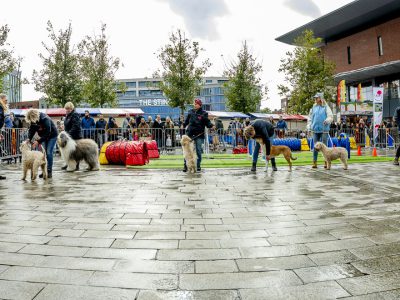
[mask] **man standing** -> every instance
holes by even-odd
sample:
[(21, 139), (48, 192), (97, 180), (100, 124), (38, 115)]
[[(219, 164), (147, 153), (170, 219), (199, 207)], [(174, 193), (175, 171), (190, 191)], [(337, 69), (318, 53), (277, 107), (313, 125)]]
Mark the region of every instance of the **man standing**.
[[(394, 116), (395, 119), (398, 127), (398, 133), (400, 137), (400, 106), (396, 108)], [(396, 155), (393, 162), (394, 165), (399, 165), (400, 151), (400, 145), (399, 145), (396, 152)]]
[[(313, 133), (313, 140), (314, 146), (317, 142), (321, 142), (327, 145), (327, 140), (331, 122), (333, 121), (333, 115), (331, 110), (323, 98), (323, 93), (318, 93), (314, 96), (315, 102), (310, 111), (308, 120), (307, 129)], [(313, 163), (312, 168), (317, 168), (318, 151), (314, 149), (313, 154)], [(325, 161), (325, 168), (327, 167)]]
[(131, 118), (129, 113), (127, 113), (122, 125), (123, 134), (124, 138), (129, 140), (130, 138), (129, 139), (130, 134), (130, 130)]
[[(47, 163), (48, 178), (52, 178), (53, 154), (57, 138), (58, 132), (56, 126), (50, 118), (49, 116), (44, 113), (39, 112), (37, 109), (29, 109), (26, 114), (26, 121), (30, 124), (29, 129), (29, 133), (28, 138), (31, 142), (36, 132), (40, 138), (32, 143), (32, 148), (36, 148), (40, 143), (46, 151)], [(43, 173), (38, 177), (43, 178)]]
[(81, 122), (81, 126), (84, 134), (84, 137), (85, 139), (90, 138), (94, 139), (94, 134), (93, 136), (95, 126), (95, 122), (93, 118), (89, 116), (91, 115), (90, 114), (88, 110), (85, 110), (85, 115)]
[[(0, 94), (0, 131), (3, 128), (5, 120), (5, 113), (8, 109), (7, 102), (7, 96), (4, 94)], [(0, 141), (1, 143), (4, 138), (3, 135), (0, 133)], [(1, 176), (0, 174), (0, 180), (5, 180), (6, 178), (5, 176)]]
[(162, 132), (163, 126), (160, 115), (157, 115), (155, 120), (153, 123), (152, 127), (152, 131), (154, 138), (156, 141), (159, 150), (163, 147), (162, 142)]
[[(260, 138), (262, 139), (265, 146), (266, 151), (265, 156), (266, 154), (266, 164), (270, 159), (272, 165), (273, 171), (277, 171), (276, 163), (275, 158), (270, 158), (270, 153), (274, 135), (274, 126), (270, 122), (263, 120), (259, 119), (249, 123), (251, 124), (244, 129), (244, 135), (247, 140), (253, 138), (253, 139)], [(251, 171), (256, 173), (256, 167), (260, 149), (260, 143), (256, 142), (253, 152), (253, 161)]]
[(276, 125), (276, 127), (279, 133), (279, 138), (284, 138), (285, 134), (285, 130), (286, 131), (288, 127), (287, 128), (287, 124), (281, 115), (280, 117), (279, 115), (279, 120)]
[[(64, 130), (70, 135), (73, 140), (78, 140), (82, 138), (82, 134), (81, 123), (79, 114), (75, 111), (73, 102), (67, 102), (64, 107), (66, 111), (66, 116), (64, 120)], [(68, 166), (64, 165), (61, 170), (66, 170)], [(77, 163), (76, 170), (80, 169), (79, 168), (79, 163)]]
[(105, 130), (107, 123), (104, 118), (102, 114), (100, 114), (99, 117), (98, 121), (96, 122), (95, 129), (96, 127), (97, 141), (99, 146), (102, 147), (102, 146), (105, 141)]
[[(202, 150), (202, 146), (204, 142), (205, 136), (205, 127), (210, 128), (214, 127), (208, 117), (208, 113), (202, 109), (202, 101), (199, 99), (194, 99), (194, 109), (190, 110), (183, 125), (184, 127), (188, 126), (186, 134), (192, 139), (195, 145), (196, 152), (197, 156), (197, 171), (201, 171)], [(183, 172), (187, 172), (187, 167), (185, 159), (184, 161), (184, 167)]]

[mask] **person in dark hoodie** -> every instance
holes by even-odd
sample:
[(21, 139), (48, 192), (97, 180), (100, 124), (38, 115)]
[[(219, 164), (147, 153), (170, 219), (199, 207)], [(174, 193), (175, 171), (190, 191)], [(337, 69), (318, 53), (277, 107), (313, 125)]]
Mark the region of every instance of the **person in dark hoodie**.
[(97, 141), (100, 147), (102, 146), (105, 141), (105, 130), (107, 123), (102, 114), (101, 114), (98, 116), (99, 118), (95, 125), (97, 138)]
[[(40, 138), (32, 143), (32, 149), (36, 148), (40, 143), (46, 151), (47, 163), (48, 178), (52, 178), (53, 154), (56, 143), (58, 132), (56, 126), (50, 118), (49, 116), (44, 113), (39, 112), (39, 110), (35, 109), (31, 109), (27, 111), (25, 119), (29, 125), (28, 138), (31, 142), (36, 132)], [(38, 177), (43, 178), (43, 173)]]
[(118, 130), (118, 126), (114, 118), (113, 117), (109, 117), (109, 120), (107, 124), (106, 123), (106, 128), (105, 128), (108, 135), (108, 141), (115, 141), (117, 140)]
[[(71, 102), (67, 102), (64, 107), (66, 111), (66, 116), (64, 120), (64, 131), (68, 133), (71, 137), (73, 140), (77, 140), (82, 139), (82, 134), (81, 123), (79, 114), (75, 111), (74, 104)], [(66, 170), (68, 166), (64, 165), (61, 170)], [(78, 162), (76, 168), (78, 171), (79, 167), (79, 163)]]
[[(257, 138), (261, 138), (266, 147), (266, 154), (265, 152), (267, 163), (271, 160), (273, 171), (277, 171), (276, 163), (275, 158), (270, 158), (270, 153), (273, 140), (274, 132), (274, 127), (271, 123), (264, 120), (259, 119), (249, 123), (251, 124), (244, 129), (244, 135), (247, 140), (253, 138), (253, 139)], [(256, 142), (253, 153), (253, 161), (251, 171), (255, 172), (260, 149), (260, 143)]]
[(94, 139), (94, 135), (95, 123), (94, 119), (90, 116), (90, 114), (88, 110), (85, 110), (85, 115), (82, 119), (81, 123), (81, 127), (83, 132), (83, 136), (86, 140), (87, 139), (89, 138)]
[[(193, 104), (194, 108), (190, 110), (183, 125), (185, 129), (186, 125), (187, 127), (186, 134), (192, 139), (195, 144), (195, 146), (197, 157), (197, 171), (201, 171), (202, 149), (202, 145), (204, 144), (205, 134), (205, 127), (210, 128), (216, 128), (212, 124), (208, 117), (208, 113), (202, 109), (202, 101), (199, 99), (195, 99)], [(184, 167), (183, 172), (187, 172), (187, 167), (185, 159), (184, 161)]]

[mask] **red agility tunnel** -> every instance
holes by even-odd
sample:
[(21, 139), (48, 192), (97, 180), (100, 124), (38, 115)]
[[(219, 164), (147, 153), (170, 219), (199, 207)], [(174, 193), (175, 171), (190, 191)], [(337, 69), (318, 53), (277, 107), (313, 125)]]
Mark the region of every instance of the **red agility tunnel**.
[(149, 161), (149, 157), (146, 143), (139, 142), (135, 141), (134, 142), (130, 141), (120, 140), (122, 141), (116, 141), (110, 144), (107, 148), (105, 154), (107, 159), (110, 164), (127, 165), (146, 165)]
[(158, 143), (154, 140), (150, 140), (152, 141), (145, 141), (146, 145), (147, 143), (147, 148), (149, 156), (150, 159), (157, 158), (159, 158), (159, 152), (157, 144)]

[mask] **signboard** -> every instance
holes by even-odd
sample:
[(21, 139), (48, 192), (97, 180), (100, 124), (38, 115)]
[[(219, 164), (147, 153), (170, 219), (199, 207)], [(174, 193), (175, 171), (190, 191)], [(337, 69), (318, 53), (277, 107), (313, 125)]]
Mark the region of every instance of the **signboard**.
[(154, 98), (130, 99), (126, 99), (122, 98), (118, 100), (121, 101), (125, 104), (129, 104), (130, 106), (137, 107), (156, 106), (169, 106), (168, 104), (168, 100), (164, 98)]
[(383, 102), (384, 88), (378, 87), (374, 87), (373, 90), (373, 123), (374, 129), (373, 136), (375, 143), (378, 136), (378, 129), (381, 123), (382, 123), (383, 111)]
[(346, 102), (346, 87), (345, 80), (341, 80), (338, 85), (337, 90), (337, 102), (338, 106), (339, 106), (341, 102)]

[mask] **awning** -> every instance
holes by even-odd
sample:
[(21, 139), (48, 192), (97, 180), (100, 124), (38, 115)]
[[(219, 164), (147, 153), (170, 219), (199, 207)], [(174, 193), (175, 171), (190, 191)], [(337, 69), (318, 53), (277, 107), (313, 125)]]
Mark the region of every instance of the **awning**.
[(96, 115), (100, 114), (100, 112), (99, 108), (77, 108), (75, 109), (78, 114), (84, 115), (85, 111), (88, 110), (90, 115)]
[(50, 109), (45, 109), (45, 111), (44, 111), (47, 115), (51, 117), (52, 116), (65, 116), (66, 114), (66, 112), (64, 108), (48, 108)]
[(342, 80), (346, 80), (348, 82), (359, 82), (377, 77), (398, 73), (400, 72), (400, 60), (390, 62), (381, 64), (367, 67), (358, 69), (352, 71), (339, 73), (334, 76), (336, 84)]
[(234, 112), (216, 111), (207, 111), (209, 115), (209, 116), (223, 118), (248, 118), (249, 116), (243, 113), (239, 112)]
[(23, 116), (26, 115), (22, 113), (24, 113), (24, 109), (10, 109), (10, 112), (14, 113), (15, 116)]
[(131, 115), (137, 115), (144, 114), (144, 111), (142, 109), (138, 108), (124, 108), (125, 112), (130, 114)]
[(257, 113), (250, 113), (250, 115), (256, 118), (263, 119), (270, 119), (271, 117), (276, 120), (279, 119), (279, 114), (273, 114)]

